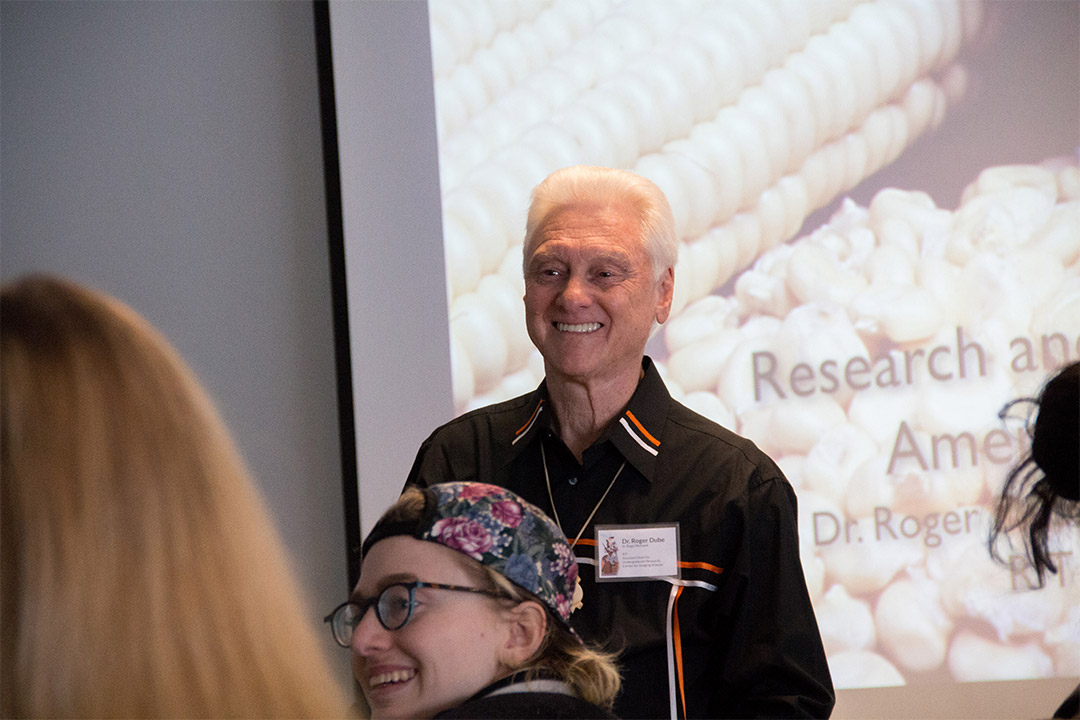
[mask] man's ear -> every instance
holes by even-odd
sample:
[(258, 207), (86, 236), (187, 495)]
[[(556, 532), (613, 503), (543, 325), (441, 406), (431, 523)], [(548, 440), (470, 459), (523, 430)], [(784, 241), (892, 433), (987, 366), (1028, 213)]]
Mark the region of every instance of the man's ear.
[(512, 669), (522, 667), (534, 656), (541, 646), (545, 637), (548, 618), (543, 606), (534, 601), (524, 601), (507, 611), (506, 620), (509, 629), (501, 660)]
[(668, 268), (662, 275), (658, 283), (659, 291), (659, 299), (656, 311), (655, 320), (658, 324), (663, 324), (668, 318), (670, 314), (673, 300), (674, 278), (674, 268)]

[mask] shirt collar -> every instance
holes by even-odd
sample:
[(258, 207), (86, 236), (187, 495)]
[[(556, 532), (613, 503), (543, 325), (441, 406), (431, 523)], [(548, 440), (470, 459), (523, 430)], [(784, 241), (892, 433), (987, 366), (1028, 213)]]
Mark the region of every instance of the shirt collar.
[[(608, 431), (597, 442), (611, 441), (618, 451), (651, 483), (654, 476), (657, 456), (662, 443), (661, 432), (672, 399), (651, 358), (644, 356), (642, 363), (644, 374), (627, 405)], [(550, 409), (545, 379), (521, 407), (509, 436), (510, 450), (508, 461), (516, 457), (522, 450), (543, 435), (544, 430), (554, 430), (554, 419)]]
[(489, 686), (483, 696), (488, 697), (513, 693), (529, 692), (561, 694), (576, 697), (575, 693), (569, 684), (561, 680), (550, 678), (541, 678), (529, 680), (516, 680), (512, 677), (503, 682)]
[(523, 671), (519, 671), (509, 676), (499, 679), (484, 688), (465, 701), (466, 703), (481, 698), (523, 692), (536, 692), (555, 693), (578, 697), (568, 683), (557, 678), (554, 673), (546, 670), (540, 670), (536, 677), (531, 677)]

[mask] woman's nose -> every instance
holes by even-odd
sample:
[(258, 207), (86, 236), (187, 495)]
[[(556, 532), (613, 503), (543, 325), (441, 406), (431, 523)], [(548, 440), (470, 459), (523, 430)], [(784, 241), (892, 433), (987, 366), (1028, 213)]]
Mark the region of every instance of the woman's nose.
[(351, 645), (352, 650), (356, 655), (366, 656), (378, 650), (386, 649), (390, 643), (390, 631), (386, 630), (378, 620), (374, 606), (365, 611), (353, 633)]

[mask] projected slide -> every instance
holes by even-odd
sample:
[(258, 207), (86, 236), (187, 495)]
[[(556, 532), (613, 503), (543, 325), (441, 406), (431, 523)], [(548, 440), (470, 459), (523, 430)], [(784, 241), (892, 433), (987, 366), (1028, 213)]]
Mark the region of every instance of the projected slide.
[(455, 412), (532, 391), (544, 370), (523, 326), (521, 243), (529, 191), (551, 170), (578, 163), (626, 167), (653, 179), (671, 200), (680, 241), (674, 313), (648, 347), (672, 393), (688, 406), (751, 439), (778, 461), (798, 492), (803, 563), (838, 689), (969, 681), (1075, 677), (1080, 675), (1080, 548), (1074, 532), (1056, 534), (1061, 573), (1040, 591), (1028, 590), (1032, 575), (1018, 558), (1010, 568), (991, 563), (985, 544), (988, 510), (1007, 470), (1027, 441), (1021, 419), (997, 417), (1007, 400), (1034, 393), (1053, 369), (1080, 356), (1080, 62), (1076, 3), (957, 0), (554, 1), (430, 0), (429, 9)]

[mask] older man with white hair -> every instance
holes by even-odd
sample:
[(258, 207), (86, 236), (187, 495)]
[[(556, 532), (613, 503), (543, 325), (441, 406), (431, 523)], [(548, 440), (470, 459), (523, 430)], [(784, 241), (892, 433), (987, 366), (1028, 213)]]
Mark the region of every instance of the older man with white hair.
[(554, 172), (533, 191), (524, 241), (525, 310), (528, 334), (544, 358), (545, 381), (532, 393), (468, 413), (435, 430), (420, 448), (407, 483), (422, 486), (449, 481), (480, 481), (506, 486), (550, 513), (570, 540), (581, 565), (585, 604), (572, 618), (579, 635), (620, 653), (625, 682), (614, 711), (621, 717), (827, 717), (835, 704), (831, 678), (800, 562), (794, 491), (775, 463), (751, 443), (672, 399), (645, 348), (654, 324), (666, 322), (671, 309), (677, 247), (670, 205), (655, 184), (627, 170), (576, 166)]

